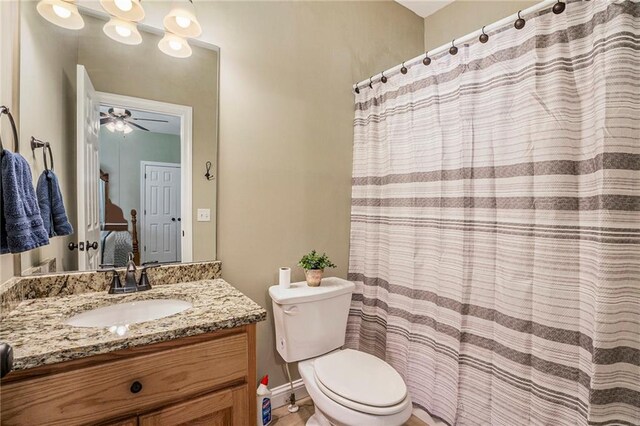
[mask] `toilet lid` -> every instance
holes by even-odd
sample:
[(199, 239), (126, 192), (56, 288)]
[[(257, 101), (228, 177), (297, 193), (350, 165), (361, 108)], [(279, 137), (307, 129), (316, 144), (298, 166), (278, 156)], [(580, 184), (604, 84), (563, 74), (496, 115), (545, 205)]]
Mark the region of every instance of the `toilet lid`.
[(350, 401), (372, 407), (389, 407), (398, 405), (406, 399), (407, 389), (403, 379), (391, 366), (384, 361), (374, 356), (362, 352), (349, 349), (345, 349), (320, 357), (314, 361), (314, 372), (317, 380), (332, 393)]

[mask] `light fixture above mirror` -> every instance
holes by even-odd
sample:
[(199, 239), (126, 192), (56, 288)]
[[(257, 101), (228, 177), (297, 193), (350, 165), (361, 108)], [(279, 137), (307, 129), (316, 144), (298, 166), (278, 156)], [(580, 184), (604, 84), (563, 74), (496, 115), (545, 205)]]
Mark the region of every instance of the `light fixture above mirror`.
[(135, 23), (113, 17), (104, 25), (103, 30), (106, 35), (112, 39), (121, 43), (129, 45), (136, 45), (142, 43), (142, 38)]
[(100, 0), (101, 7), (110, 14), (124, 20), (137, 22), (143, 19), (145, 15), (144, 9), (142, 7), (139, 0)]
[(201, 35), (202, 29), (196, 17), (194, 5), (191, 0), (182, 0), (178, 1), (174, 1), (170, 12), (163, 18), (163, 24), (168, 31), (179, 36), (187, 38), (197, 37)]
[(84, 28), (84, 21), (79, 13), (74, 1), (72, 0), (41, 0), (37, 5), (37, 10), (42, 17), (54, 24), (63, 28), (74, 30), (78, 30)]
[(160, 41), (158, 44), (159, 49), (164, 53), (170, 56), (178, 58), (186, 58), (191, 56), (192, 50), (186, 39), (172, 33), (166, 32), (164, 37)]

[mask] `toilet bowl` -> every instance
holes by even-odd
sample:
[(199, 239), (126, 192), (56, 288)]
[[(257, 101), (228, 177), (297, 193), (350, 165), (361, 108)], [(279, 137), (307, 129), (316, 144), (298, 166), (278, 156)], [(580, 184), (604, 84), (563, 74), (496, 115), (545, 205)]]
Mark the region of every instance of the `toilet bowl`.
[(277, 350), (286, 362), (299, 362), (298, 368), (305, 386), (315, 405), (315, 414), (307, 421), (307, 426), (400, 426), (411, 417), (412, 404), (402, 377), (386, 362), (372, 355), (352, 349), (344, 349), (347, 322), (352, 293), (355, 288), (354, 283), (335, 277), (323, 278), (320, 287), (309, 287), (303, 282), (292, 284), (290, 288), (275, 286), (269, 287), (269, 293), (272, 298)]
[[(412, 411), (412, 404), (401, 377), (391, 366), (371, 355), (357, 351), (345, 349), (316, 358), (299, 362), (298, 368), (304, 384), (315, 406), (315, 414), (307, 421), (306, 426), (400, 426), (410, 418)], [(332, 356), (337, 356), (335, 363), (343, 362), (343, 368), (329, 369), (329, 365), (323, 365), (323, 361)], [(369, 380), (353, 380), (355, 376), (369, 376)], [(344, 374), (345, 370), (349, 370), (349, 374)]]

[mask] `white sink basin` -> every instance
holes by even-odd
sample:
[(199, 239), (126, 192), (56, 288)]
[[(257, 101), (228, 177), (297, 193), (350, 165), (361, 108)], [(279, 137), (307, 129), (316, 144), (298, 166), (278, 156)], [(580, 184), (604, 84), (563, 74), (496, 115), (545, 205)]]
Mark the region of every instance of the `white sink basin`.
[(174, 299), (153, 299), (133, 302), (121, 303), (95, 309), (81, 313), (70, 318), (66, 322), (66, 324), (77, 327), (88, 327), (107, 328), (111, 331), (119, 335), (125, 335), (129, 328), (129, 325), (139, 323), (155, 320), (177, 314), (192, 307), (192, 303)]

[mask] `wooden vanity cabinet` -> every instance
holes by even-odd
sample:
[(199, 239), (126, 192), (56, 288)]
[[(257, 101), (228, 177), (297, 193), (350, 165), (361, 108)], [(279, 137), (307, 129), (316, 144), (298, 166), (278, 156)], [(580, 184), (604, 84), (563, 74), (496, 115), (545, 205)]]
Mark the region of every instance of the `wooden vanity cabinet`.
[(251, 325), (88, 357), (72, 361), (12, 372), (2, 379), (0, 390), (1, 425), (73, 425), (94, 424), (116, 426), (187, 425), (196, 424), (220, 426), (247, 426), (254, 423), (256, 418), (253, 389), (256, 375), (255, 356), (255, 323)]

